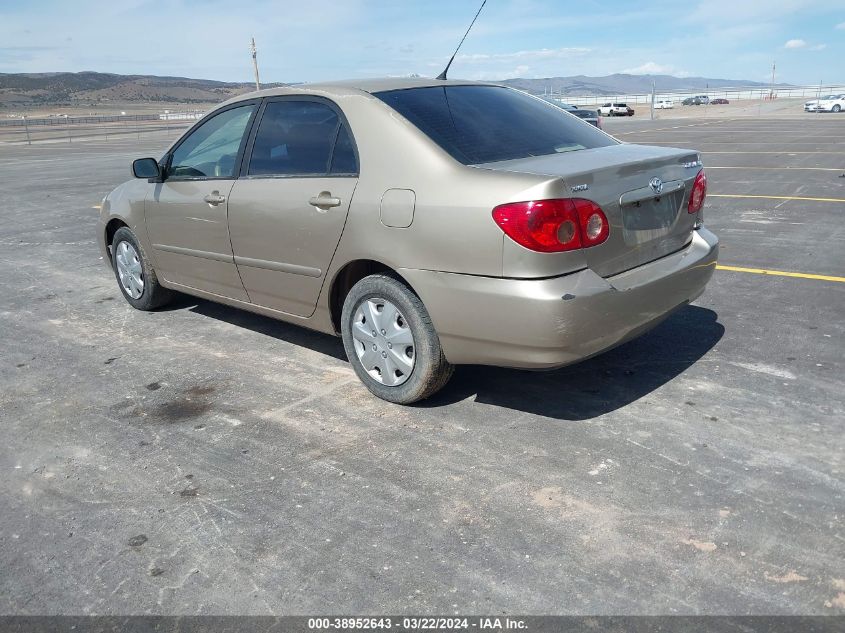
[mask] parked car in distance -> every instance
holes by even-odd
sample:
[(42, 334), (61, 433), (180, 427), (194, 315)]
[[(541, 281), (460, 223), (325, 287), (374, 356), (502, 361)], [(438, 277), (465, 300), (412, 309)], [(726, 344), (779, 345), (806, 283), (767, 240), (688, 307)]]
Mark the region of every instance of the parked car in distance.
[(726, 105), (730, 103), (728, 99), (722, 98), (718, 98), (710, 100), (710, 104), (713, 105)]
[(845, 110), (845, 94), (834, 94), (827, 95), (815, 100), (807, 101), (804, 105), (805, 112), (833, 112), (837, 113)]
[(601, 117), (596, 110), (577, 109), (570, 111), (570, 113), (601, 129), (602, 129)]
[(556, 98), (544, 95), (541, 95), (540, 98), (564, 110), (571, 112), (579, 109), (578, 106), (564, 102)]
[(672, 100), (664, 99), (663, 100), (659, 100), (655, 102), (654, 107), (656, 109), (670, 109), (674, 108), (674, 103)]
[(624, 103), (609, 102), (601, 106), (598, 110), (599, 114), (603, 116), (634, 116), (635, 111)]
[[(641, 335), (702, 294), (717, 264), (718, 238), (701, 225), (707, 180), (697, 150), (625, 144), (539, 98), (496, 84), (415, 78), (389, 78), (272, 88), (233, 97), (202, 117), (158, 158), (139, 158), (132, 165), (133, 178), (104, 197), (95, 237), (126, 301), (137, 310), (152, 310), (164, 305), (179, 291), (341, 337), (351, 367), (373, 395), (403, 405), (427, 398), (445, 385), (458, 363), (548, 369), (575, 363)], [(157, 319), (157, 329), (166, 328), (167, 314)]]
[(686, 98), (682, 101), (682, 105), (705, 105), (710, 103), (709, 97), (705, 95), (700, 95), (698, 96), (690, 97)]
[(574, 115), (601, 129), (602, 129), (601, 118), (598, 112), (594, 110), (581, 109), (577, 106), (563, 102), (559, 100), (543, 95), (541, 98)]

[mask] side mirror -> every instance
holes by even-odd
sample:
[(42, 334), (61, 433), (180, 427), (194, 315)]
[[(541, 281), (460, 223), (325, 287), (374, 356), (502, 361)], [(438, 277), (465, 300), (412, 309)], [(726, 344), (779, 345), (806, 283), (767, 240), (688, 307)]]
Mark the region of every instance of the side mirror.
[(132, 171), (135, 178), (141, 178), (151, 180), (160, 180), (161, 176), (161, 171), (158, 162), (153, 158), (141, 158), (133, 161), (132, 166)]

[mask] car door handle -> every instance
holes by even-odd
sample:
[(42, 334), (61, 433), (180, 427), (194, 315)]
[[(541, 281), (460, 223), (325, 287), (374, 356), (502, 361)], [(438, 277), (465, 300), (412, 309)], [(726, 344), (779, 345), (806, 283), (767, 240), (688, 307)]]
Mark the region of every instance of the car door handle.
[(309, 204), (314, 207), (323, 208), (337, 207), (341, 205), (341, 201), (340, 198), (331, 196), (330, 192), (322, 192), (317, 196), (311, 197), (309, 200)]
[(204, 196), (203, 200), (210, 205), (215, 206), (225, 202), (226, 197), (222, 195), (215, 191), (208, 195)]

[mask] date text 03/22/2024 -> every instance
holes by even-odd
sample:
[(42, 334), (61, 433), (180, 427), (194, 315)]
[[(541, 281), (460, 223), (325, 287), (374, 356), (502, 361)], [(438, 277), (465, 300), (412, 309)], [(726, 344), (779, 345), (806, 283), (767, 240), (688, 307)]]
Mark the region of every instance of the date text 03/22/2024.
[(335, 617), (331, 618), (308, 618), (308, 626), (310, 630), (442, 630), (526, 630), (526, 624), (524, 620), (518, 619), (494, 617), (479, 617), (475, 618), (457, 617), (403, 617), (399, 618), (381, 617)]

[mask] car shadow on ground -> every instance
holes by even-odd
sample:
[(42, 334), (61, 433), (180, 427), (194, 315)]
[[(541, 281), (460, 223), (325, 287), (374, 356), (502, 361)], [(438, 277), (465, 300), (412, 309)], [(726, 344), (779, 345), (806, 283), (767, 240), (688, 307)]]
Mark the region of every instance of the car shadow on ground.
[(683, 372), (700, 359), (720, 341), (725, 330), (714, 310), (688, 305), (674, 313), (654, 329), (634, 340), (590, 359), (558, 370), (540, 372), (480, 366), (460, 366), (444, 390), (418, 405), (424, 407), (439, 407), (472, 397), (478, 402), (558, 419), (578, 421), (589, 419), (614, 411), (644, 397)]
[(339, 360), (347, 361), (341, 338), (311, 330), (248, 311), (193, 297), (179, 293), (174, 300), (161, 310), (186, 310), (237, 326), (295, 345), (308, 348)]
[[(540, 372), (481, 366), (460, 366), (446, 388), (433, 397), (416, 405), (423, 408), (443, 407), (473, 397), (478, 402), (553, 418), (577, 421), (594, 418), (625, 406), (645, 396), (674, 378), (695, 363), (719, 342), (725, 330), (714, 310), (688, 305), (674, 313), (654, 329), (637, 339), (586, 361), (558, 370)], [(243, 310), (180, 294), (166, 309), (175, 310), (184, 309), (296, 345), (308, 348), (336, 359), (347, 361), (341, 339)]]

